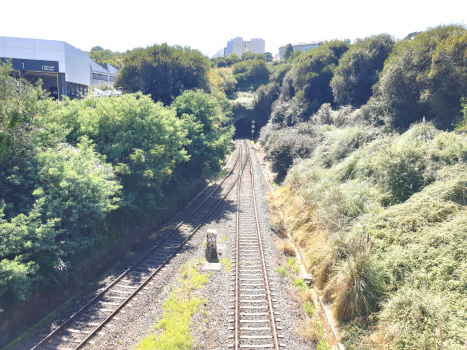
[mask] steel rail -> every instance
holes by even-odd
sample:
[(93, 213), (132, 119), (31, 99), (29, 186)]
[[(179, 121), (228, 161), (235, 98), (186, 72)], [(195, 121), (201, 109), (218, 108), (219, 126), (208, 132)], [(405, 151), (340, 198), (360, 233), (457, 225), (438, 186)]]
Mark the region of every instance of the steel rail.
[(236, 271), (235, 286), (235, 327), (234, 342), (234, 346), (235, 350), (238, 350), (239, 342), (239, 316), (238, 318), (239, 312), (239, 254), (238, 250), (239, 244), (239, 237), (240, 231), (239, 233), (240, 225), (239, 226), (240, 218), (240, 193), (241, 183), (242, 173), (241, 171), (239, 178), (237, 189), (237, 202), (236, 225), (236, 244), (235, 267)]
[[(239, 160), (241, 161), (242, 148), (240, 147), (238, 156), (232, 168), (229, 172), (218, 185), (195, 209), (172, 230), (166, 235), (152, 248), (145, 254), (134, 264), (126, 270), (83, 307), (70, 317), (62, 324), (48, 335), (30, 350), (37, 350), (63, 330), (92, 305), (96, 303), (107, 292), (125, 277), (128, 273), (132, 271), (152, 253), (158, 248), (194, 214), (201, 208), (204, 204), (220, 187), (232, 173)], [(192, 232), (176, 249), (146, 280), (142, 282), (132, 294), (127, 298), (87, 336), (73, 349), (79, 349), (94, 335), (135, 295), (145, 286), (148, 281), (154, 277), (160, 270), (184, 245), (198, 230), (206, 221), (223, 201), (237, 182), (242, 172), (242, 165), (240, 162), (240, 170), (237, 178), (229, 189), (216, 205), (205, 217), (201, 222)]]
[[(263, 277), (265, 284), (269, 312), (275, 350), (279, 350), (280, 348), (274, 316), (274, 311), (271, 296), (267, 271), (262, 242), (257, 209), (256, 196), (254, 188), (254, 172), (252, 158), (247, 147), (247, 159), (245, 163), (249, 162), (250, 166), (251, 187), (252, 194), (256, 229), (260, 251), (260, 255), (263, 273)], [(235, 257), (235, 269), (236, 273), (235, 280), (235, 316), (234, 349), (238, 350), (240, 346), (239, 335), (239, 321), (240, 317), (239, 308), (239, 266), (240, 262), (239, 258), (240, 236), (240, 190), (243, 174), (243, 170), (239, 180), (237, 194), (238, 198), (237, 211), (237, 231)]]
[(276, 328), (274, 316), (274, 312), (271, 297), (271, 293), (269, 287), (268, 273), (267, 272), (262, 242), (258, 216), (256, 198), (254, 184), (255, 186), (254, 175), (254, 171), (252, 162), (250, 157), (252, 188), (252, 193), (254, 205), (255, 220), (256, 224), (258, 238), (260, 250), (265, 283), (270, 314), (271, 323), (273, 335), (275, 349), (278, 350), (280, 349), (279, 344)]
[[(240, 162), (240, 170), (239, 175), (232, 185), (224, 195), (218, 202), (214, 208), (210, 211), (202, 221), (192, 232), (161, 265), (144, 281), (137, 288), (133, 293), (129, 295), (127, 299), (122, 302), (118, 307), (89, 334), (75, 347), (75, 350), (79, 349), (105, 325), (110, 319), (114, 317), (121, 308), (129, 301), (151, 280), (176, 254), (191, 238), (205, 223), (213, 213), (224, 200), (230, 192), (237, 182), (240, 177), (242, 172), (241, 163), (241, 157), (242, 153), (240, 148), (239, 152)], [(232, 172), (234, 167), (233, 167), (231, 171)]]

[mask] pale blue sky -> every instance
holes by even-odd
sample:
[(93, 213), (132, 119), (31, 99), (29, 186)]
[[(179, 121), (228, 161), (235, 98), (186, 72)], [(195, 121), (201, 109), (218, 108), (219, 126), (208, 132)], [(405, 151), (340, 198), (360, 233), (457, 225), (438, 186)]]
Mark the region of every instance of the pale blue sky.
[(262, 38), (266, 41), (266, 50), (276, 54), (281, 44), (339, 38), (355, 38), (386, 32), (400, 38), (411, 32), (424, 30), (428, 27), (441, 24), (460, 23), (467, 19), (467, 0), (419, 1), (408, 0), (376, 1), (363, 0), (349, 1), (337, 0), (315, 1), (285, 0), (281, 1), (247, 0), (182, 0), (162, 1), (126, 0), (114, 1), (84, 0), (70, 1), (4, 0), (0, 6), (0, 36), (6, 36), (58, 40), (63, 40), (76, 47), (87, 50), (96, 45), (119, 51), (165, 42), (190, 46), (201, 51), (210, 57), (230, 39), (240, 35), (243, 39)]

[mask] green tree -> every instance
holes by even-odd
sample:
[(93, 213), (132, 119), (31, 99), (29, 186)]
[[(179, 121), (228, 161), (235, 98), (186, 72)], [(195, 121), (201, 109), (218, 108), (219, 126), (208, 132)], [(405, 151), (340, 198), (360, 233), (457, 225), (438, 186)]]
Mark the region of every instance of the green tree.
[(467, 29), (461, 25), (448, 25), (429, 29), (425, 32), (417, 34), (412, 40), (406, 39), (397, 43), (392, 53), (386, 61), (380, 80), (376, 87), (377, 95), (392, 114), (395, 126), (405, 128), (412, 123), (425, 117), (436, 122), (441, 128), (450, 128), (457, 119), (461, 117), (461, 98), (467, 95), (467, 62), (465, 58), (465, 53), (467, 49)]
[(284, 51), (283, 58), (284, 60), (288, 60), (290, 56), (291, 56), (293, 51), (294, 51), (292, 46), (290, 42), (289, 44), (287, 44)]
[(120, 52), (116, 51), (112, 51), (107, 49), (103, 49), (102, 47), (98, 46), (94, 46), (88, 54), (89, 54), (91, 59), (98, 63), (109, 63), (112, 65), (117, 67), (122, 65), (123, 61), (124, 54)]
[(171, 46), (164, 44), (151, 46), (144, 49), (136, 49), (125, 55), (124, 62), (124, 66), (119, 72), (116, 79), (115, 86), (126, 92), (132, 93), (140, 91), (144, 94), (150, 94), (154, 101), (161, 101), (167, 105), (184, 90), (199, 88), (208, 90), (208, 79), (207, 74), (210, 68), (209, 60), (205, 57), (198, 50), (194, 50), (189, 47)]
[(226, 59), (226, 62), (228, 66), (232, 66), (237, 63), (241, 62), (242, 60), (237, 54), (233, 53), (234, 54), (230, 54)]
[(372, 94), (372, 86), (378, 81), (380, 71), (382, 71), (385, 61), (391, 52), (394, 45), (394, 40), (389, 34), (381, 34), (372, 37), (356, 45), (351, 46), (349, 50), (343, 54), (335, 71), (330, 84), (333, 92), (335, 102), (341, 105), (350, 104), (360, 106), (368, 101)]
[(176, 166), (189, 159), (183, 147), (190, 142), (186, 137), (187, 132), (186, 128), (173, 109), (152, 101), (150, 97), (141, 93), (123, 95), (118, 98), (101, 99), (97, 98), (88, 98), (84, 102), (70, 101), (58, 106), (57, 110), (48, 118), (49, 122), (65, 126), (69, 131), (67, 141), (72, 144), (76, 144), (82, 136), (86, 136), (94, 141), (97, 150), (100, 154), (105, 155), (115, 168), (115, 172), (123, 188), (123, 197), (120, 216), (134, 219), (138, 218), (142, 221), (147, 220), (165, 200), (161, 192), (164, 185), (168, 183)]
[(230, 141), (233, 135), (233, 127), (227, 127), (221, 126), (229, 120), (222, 107), (214, 97), (200, 90), (192, 91), (186, 91), (176, 98), (172, 106), (177, 115), (183, 122), (188, 131), (187, 136), (191, 143), (186, 147), (187, 153), (191, 160), (190, 164), (186, 164), (185, 167), (189, 166), (189, 171), (199, 176), (204, 167), (209, 166), (214, 169), (218, 167), (219, 161), (223, 159), (229, 150)]
[(45, 99), (46, 93), (41, 88), (41, 82), (33, 85), (24, 80), (16, 80), (11, 76), (12, 72), (11, 62), (4, 63), (0, 61), (0, 169), (5, 166), (11, 157), (24, 157), (25, 143), (29, 143), (29, 133), (34, 117), (37, 113), (39, 108), (37, 103), (38, 99)]
[(274, 58), (273, 54), (269, 52), (267, 52), (263, 55), (265, 55), (267, 63), (269, 63), (273, 62)]
[[(294, 95), (298, 97), (302, 97), (309, 103), (314, 103), (314, 112), (324, 103), (331, 103), (333, 99), (332, 89), (329, 85), (333, 76), (333, 72), (343, 54), (349, 49), (350, 45), (345, 42), (336, 40), (324, 44), (317, 48), (312, 49), (300, 55), (294, 62), (294, 67), (290, 72), (291, 85), (293, 86)], [(287, 84), (283, 84), (284, 91), (289, 88)]]
[(256, 55), (253, 52), (247, 51), (243, 53), (242, 54), (241, 58), (243, 61), (250, 60), (254, 60)]
[[(115, 180), (111, 165), (104, 162), (101, 156), (95, 153), (92, 144), (86, 139), (82, 139), (76, 148), (68, 144), (62, 144), (46, 149), (39, 148), (28, 154), (21, 167), (16, 166), (4, 171), (0, 177), (2, 188), (2, 208), (0, 208), (0, 295), (10, 292), (18, 299), (25, 299), (30, 292), (34, 283), (44, 285), (62, 278), (73, 263), (76, 256), (94, 244), (103, 220), (109, 212), (115, 210), (118, 204), (118, 194), (120, 187)], [(19, 201), (15, 201), (15, 193), (21, 194)], [(13, 196), (8, 196), (8, 189), (14, 191)]]
[(255, 118), (259, 125), (257, 125), (258, 128), (266, 124), (271, 114), (271, 107), (274, 101), (279, 97), (280, 93), (280, 85), (276, 82), (272, 82), (267, 85), (262, 85), (257, 89), (255, 98), (254, 103), (254, 112)]

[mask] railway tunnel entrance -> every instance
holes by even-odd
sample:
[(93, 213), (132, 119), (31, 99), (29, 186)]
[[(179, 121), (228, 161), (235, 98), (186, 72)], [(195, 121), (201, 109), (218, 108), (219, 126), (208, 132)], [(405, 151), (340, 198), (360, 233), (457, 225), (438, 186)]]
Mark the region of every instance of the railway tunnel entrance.
[[(250, 139), (252, 135), (251, 131), (252, 129), (252, 120), (251, 118), (247, 118), (245, 117), (234, 122), (234, 125), (236, 129), (234, 136), (234, 139), (242, 139), (246, 138)], [(256, 139), (259, 135), (259, 130), (260, 128), (257, 122), (255, 124), (255, 132), (253, 136)]]

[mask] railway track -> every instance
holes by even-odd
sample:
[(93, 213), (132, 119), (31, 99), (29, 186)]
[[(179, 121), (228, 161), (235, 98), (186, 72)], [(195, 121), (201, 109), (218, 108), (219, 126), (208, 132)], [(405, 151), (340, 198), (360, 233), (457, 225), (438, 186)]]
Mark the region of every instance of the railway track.
[(76, 350), (88, 343), (93, 343), (92, 339), (111, 319), (116, 318), (121, 309), (139, 294), (144, 292), (145, 287), (161, 271), (169, 264), (171, 259), (179, 252), (190, 239), (209, 218), (222, 202), (238, 181), (247, 163), (244, 154), (247, 149), (241, 141), (238, 148), (236, 160), (231, 170), (202, 203), (197, 206), (184, 220), (177, 224), (175, 228), (165, 235), (157, 240), (155, 246), (134, 264), (101, 291), (83, 307), (36, 345), (30, 350)]
[(232, 258), (232, 267), (233, 280), (231, 284), (231, 294), (234, 311), (233, 326), (229, 328), (234, 331), (234, 344), (228, 347), (236, 349), (242, 348), (249, 349), (268, 348), (278, 350), (285, 345), (278, 343), (281, 336), (277, 334), (277, 330), (282, 328), (275, 326), (281, 320), (277, 318), (278, 313), (274, 309), (276, 300), (274, 291), (269, 287), (268, 269), (270, 268), (267, 257), (263, 248), (262, 237), (259, 223), (255, 193), (254, 174), (251, 157), (248, 153), (246, 157), (246, 165), (239, 180), (237, 188), (237, 217), (235, 251), (235, 259)]

